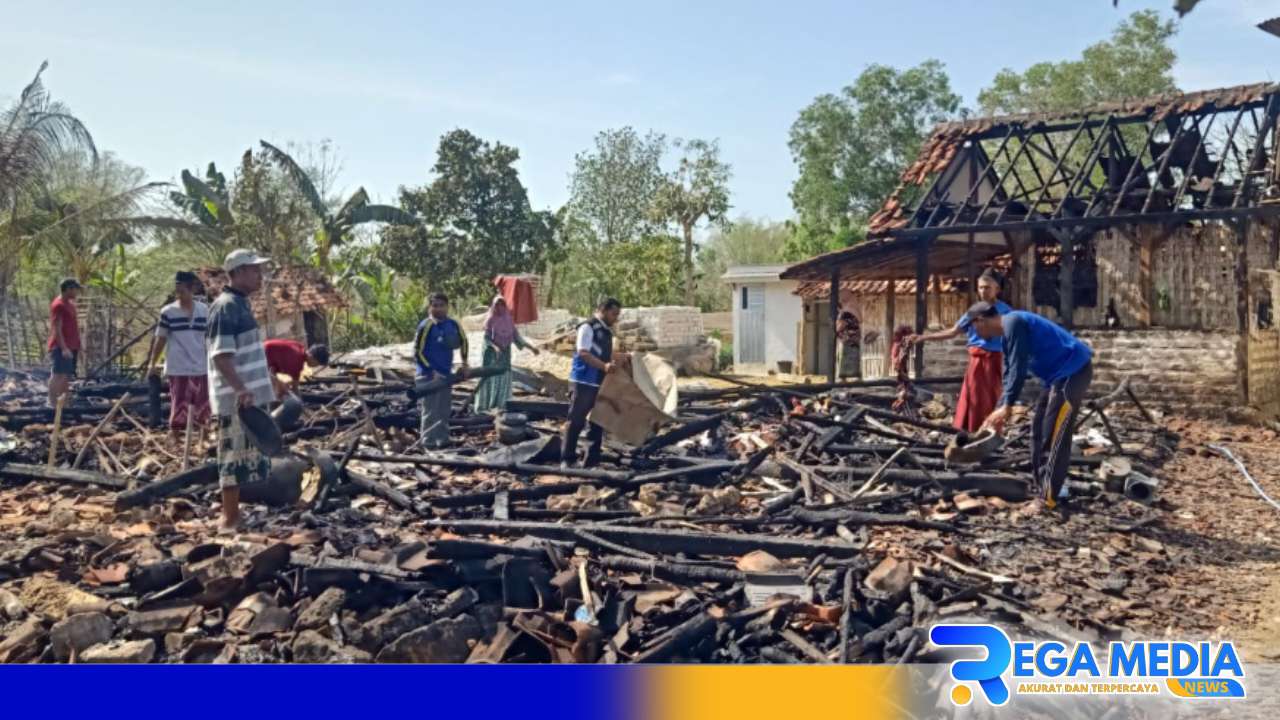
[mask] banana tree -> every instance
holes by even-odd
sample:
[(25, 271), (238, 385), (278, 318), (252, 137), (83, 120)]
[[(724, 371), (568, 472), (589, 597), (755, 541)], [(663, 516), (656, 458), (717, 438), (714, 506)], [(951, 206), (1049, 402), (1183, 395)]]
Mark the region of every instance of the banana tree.
[(226, 178), (216, 167), (215, 163), (210, 162), (202, 180), (186, 169), (181, 172), (182, 192), (170, 191), (169, 198), (172, 203), (196, 221), (206, 231), (183, 235), (184, 239), (194, 243), (207, 253), (217, 264), (235, 245), (236, 220), (230, 208), (230, 196)]
[(331, 253), (349, 240), (353, 228), (357, 225), (372, 222), (378, 222), (396, 225), (415, 225), (418, 221), (414, 215), (394, 206), (371, 204), (366, 190), (361, 186), (334, 213), (322, 198), (310, 176), (288, 153), (265, 141), (259, 142), (268, 155), (283, 171), (310, 205), (320, 224), (315, 233), (316, 264), (326, 272), (332, 272)]

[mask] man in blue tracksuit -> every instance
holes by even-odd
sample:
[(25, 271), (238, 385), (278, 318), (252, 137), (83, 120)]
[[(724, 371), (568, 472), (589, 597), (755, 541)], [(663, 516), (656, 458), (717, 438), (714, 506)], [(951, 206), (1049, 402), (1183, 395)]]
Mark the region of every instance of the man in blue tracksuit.
[(1053, 507), (1060, 496), (1069, 469), (1072, 435), (1078, 410), (1092, 379), (1092, 350), (1084, 343), (1051, 321), (1031, 312), (1015, 311), (1002, 315), (991, 303), (978, 302), (969, 309), (968, 315), (979, 335), (986, 339), (1003, 337), (1005, 360), (1003, 393), (996, 410), (989, 415), (983, 425), (1001, 431), (1023, 387), (1028, 372), (1038, 376), (1044, 387), (1034, 406), (1032, 430), (1032, 470), (1047, 506)]
[[(588, 423), (588, 416), (594, 406), (605, 375), (614, 372), (620, 366), (625, 367), (630, 358), (624, 352), (614, 356), (612, 328), (619, 319), (622, 304), (614, 298), (605, 298), (598, 303), (594, 316), (579, 326), (575, 353), (570, 374), (571, 402), (562, 449), (562, 460), (567, 467), (577, 462), (577, 442), (582, 431)], [(588, 468), (599, 463), (604, 429), (591, 422), (588, 434), (589, 444), (585, 464)]]
[[(459, 371), (465, 378), (468, 368), (468, 347), (466, 334), (455, 320), (449, 317), (449, 302), (446, 294), (437, 292), (429, 297), (429, 314), (418, 326), (414, 342), (416, 377), (429, 381), (439, 377), (450, 378), (455, 350), (461, 354), (461, 366)], [(449, 439), (449, 419), (451, 412), (451, 387), (446, 383), (439, 388), (419, 398), (421, 414), (420, 423), (420, 442), (425, 448), (438, 449), (447, 444)]]

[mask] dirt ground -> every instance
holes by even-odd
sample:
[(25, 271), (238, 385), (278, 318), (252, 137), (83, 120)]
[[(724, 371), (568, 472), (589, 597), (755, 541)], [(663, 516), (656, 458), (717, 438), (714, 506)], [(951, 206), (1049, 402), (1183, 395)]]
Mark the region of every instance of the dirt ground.
[(1201, 603), (1186, 607), (1187, 625), (1166, 630), (1171, 634), (1211, 630), (1225, 639), (1235, 640), (1242, 648), (1246, 662), (1274, 662), (1280, 658), (1280, 511), (1263, 500), (1230, 461), (1207, 449), (1209, 443), (1225, 445), (1240, 458), (1260, 485), (1274, 498), (1280, 498), (1280, 444), (1274, 431), (1246, 426), (1174, 421), (1173, 426), (1183, 434), (1179, 456), (1167, 466), (1163, 498), (1170, 506), (1162, 525), (1165, 539), (1184, 548), (1186, 556), (1172, 579), (1177, 583), (1200, 588)]
[[(1172, 420), (1168, 425), (1181, 436), (1178, 454), (1161, 471), (1160, 521), (1150, 529), (1149, 536), (1176, 552), (1168, 585), (1181, 618), (1175, 623), (1143, 625), (1140, 621), (1131, 625), (1135, 630), (1155, 636), (1187, 638), (1210, 637), (1233, 640), (1241, 645), (1247, 663), (1280, 660), (1280, 511), (1263, 500), (1230, 461), (1206, 447), (1210, 444), (1224, 445), (1240, 458), (1260, 485), (1273, 497), (1280, 497), (1280, 443), (1274, 430), (1206, 421)], [(1152, 597), (1153, 604), (1172, 599)]]

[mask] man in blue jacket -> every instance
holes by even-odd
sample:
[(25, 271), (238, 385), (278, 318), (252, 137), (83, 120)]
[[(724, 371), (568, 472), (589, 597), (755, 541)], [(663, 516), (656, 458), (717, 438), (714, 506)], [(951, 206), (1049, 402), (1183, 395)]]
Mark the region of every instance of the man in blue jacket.
[(1053, 507), (1061, 495), (1069, 467), (1073, 432), (1076, 417), (1092, 379), (1092, 351), (1087, 345), (1048, 319), (1027, 311), (1014, 311), (1001, 315), (997, 307), (989, 303), (979, 301), (967, 312), (977, 333), (985, 339), (1003, 337), (1005, 362), (1002, 396), (995, 410), (986, 419), (984, 426), (1002, 430), (1030, 372), (1039, 378), (1044, 386), (1034, 406), (1032, 430), (1032, 470), (1048, 507)]
[[(577, 460), (577, 443), (582, 431), (588, 424), (588, 416), (594, 406), (605, 376), (629, 364), (629, 355), (622, 353), (614, 354), (612, 329), (621, 314), (621, 302), (613, 298), (604, 298), (598, 303), (594, 316), (579, 326), (575, 352), (570, 373), (571, 403), (562, 448), (563, 465), (572, 466)], [(600, 460), (603, 438), (603, 429), (594, 423), (590, 423), (585, 467), (595, 466)]]
[[(438, 377), (447, 377), (451, 375), (454, 353), (458, 351), (461, 357), (460, 373), (465, 377), (468, 371), (468, 347), (466, 334), (455, 320), (449, 317), (449, 301), (445, 293), (432, 293), (429, 299), (429, 314), (418, 326), (414, 342), (414, 348), (417, 377), (429, 381)], [(448, 443), (452, 392), (449, 384), (445, 383), (442, 387), (419, 398), (421, 414), (420, 425), (421, 444), (428, 449), (438, 449)]]

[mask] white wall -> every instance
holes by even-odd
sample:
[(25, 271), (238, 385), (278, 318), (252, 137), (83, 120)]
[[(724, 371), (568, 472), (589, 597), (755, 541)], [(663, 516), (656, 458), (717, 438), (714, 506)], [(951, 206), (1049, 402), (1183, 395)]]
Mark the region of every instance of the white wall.
[[(794, 294), (799, 282), (776, 280), (770, 281), (735, 283), (730, 286), (732, 291), (732, 317), (734, 332), (734, 349), (735, 371), (745, 374), (765, 374), (770, 371), (777, 371), (779, 361), (793, 362), (794, 371), (799, 371), (797, 352), (797, 346), (803, 314), (803, 303), (801, 298)], [(765, 342), (765, 363), (747, 365), (739, 363), (740, 336), (738, 332), (741, 307), (741, 289), (744, 285), (763, 285), (765, 289), (764, 310)]]
[(793, 293), (798, 287), (797, 281), (778, 281), (767, 285), (765, 290), (766, 362), (766, 370), (776, 369), (778, 361), (789, 361), (795, 364), (798, 359), (796, 352), (800, 325), (803, 319), (803, 303), (801, 298)]

